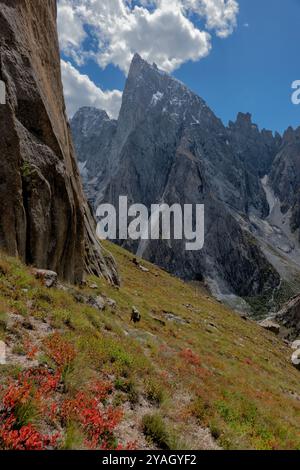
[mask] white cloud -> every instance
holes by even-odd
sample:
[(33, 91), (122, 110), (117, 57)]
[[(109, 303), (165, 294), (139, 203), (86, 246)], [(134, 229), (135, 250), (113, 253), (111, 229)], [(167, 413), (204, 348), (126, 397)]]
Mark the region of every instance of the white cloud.
[[(224, 38), (233, 32), (238, 12), (238, 5), (237, 0), (143, 0), (133, 2), (129, 0), (59, 0), (58, 10), (59, 18), (60, 43), (64, 52), (80, 63), (86, 55), (93, 56), (100, 66), (104, 68), (109, 64), (114, 64), (127, 73), (133, 55), (136, 51), (144, 58), (151, 62), (156, 62), (159, 67), (169, 72), (173, 71), (189, 60), (197, 61), (209, 54), (211, 47), (211, 34), (214, 30), (217, 35)], [(86, 36), (83, 25), (89, 25), (97, 42), (97, 48), (86, 52), (82, 46)], [(206, 30), (200, 30), (198, 26), (191, 21), (191, 14), (195, 14), (204, 19), (206, 23)]]
[(81, 18), (76, 14), (76, 10), (73, 8), (71, 4), (63, 3), (59, 4), (58, 25), (58, 31), (61, 49), (62, 48), (68, 56), (72, 56), (77, 62), (80, 62), (80, 57), (77, 52), (80, 48), (80, 46), (87, 36), (85, 31), (83, 25)]
[[(112, 63), (127, 74), (133, 56), (136, 51), (148, 62), (154, 62), (162, 69), (168, 72), (173, 71), (189, 60), (197, 61), (208, 55), (211, 49), (211, 38), (214, 33), (224, 39), (235, 29), (239, 7), (237, 0), (73, 0), (58, 0), (58, 27), (61, 50), (77, 65), (83, 65), (87, 58), (92, 58), (102, 69)], [(121, 102), (121, 92), (116, 90), (104, 92), (91, 81), (88, 76), (81, 75), (77, 69), (68, 62), (62, 61), (62, 72), (68, 111), (71, 116), (80, 106), (89, 105), (105, 109), (111, 116), (117, 117)], [(204, 20), (205, 25), (202, 29), (193, 21), (195, 16)]]
[(109, 91), (103, 91), (92, 82), (88, 76), (82, 74), (68, 62), (62, 60), (61, 63), (62, 75), (64, 88), (64, 92), (68, 114), (71, 118), (81, 106), (92, 106), (106, 110), (110, 117), (117, 118), (119, 113), (122, 98), (122, 94), (119, 90)]
[(220, 37), (225, 38), (232, 34), (237, 22), (237, 17), (239, 10), (239, 6), (237, 0), (183, 0), (187, 8), (194, 12), (200, 16), (206, 19), (206, 27), (210, 30), (215, 30), (217, 35)]

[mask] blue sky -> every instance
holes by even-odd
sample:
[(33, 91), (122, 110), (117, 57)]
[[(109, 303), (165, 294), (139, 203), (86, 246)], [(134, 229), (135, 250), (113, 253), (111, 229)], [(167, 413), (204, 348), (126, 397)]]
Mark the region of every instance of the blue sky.
[[(285, 130), (289, 125), (300, 126), (300, 106), (293, 105), (291, 101), (291, 83), (295, 80), (300, 78), (300, 0), (240, 0), (240, 10), (237, 30), (225, 40), (214, 38), (212, 51), (209, 56), (195, 64), (186, 64), (173, 74), (203, 97), (217, 114), (226, 122), (235, 118), (237, 111), (251, 112), (254, 120), (262, 127), (280, 131)], [(242, 26), (246, 24), (250, 27)]]
[[(300, 80), (300, 0), (239, 0), (239, 13), (237, 17), (237, 26), (233, 33), (224, 39), (212, 34), (212, 48), (209, 54), (196, 62), (188, 61), (172, 72), (174, 76), (182, 81), (194, 91), (206, 100), (208, 104), (225, 123), (235, 118), (238, 111), (253, 113), (253, 119), (259, 126), (282, 132), (290, 125), (295, 127), (300, 125), (300, 106), (293, 105), (291, 101), (291, 85), (294, 80)], [(62, 53), (63, 59), (69, 61), (82, 74), (86, 74), (101, 90), (123, 90), (127, 74), (111, 62), (103, 70), (96, 61), (88, 58), (80, 65), (74, 61), (69, 53)], [(82, 47), (86, 52), (92, 49), (91, 37), (88, 34)], [(201, 30), (205, 21), (191, 14), (190, 18)]]

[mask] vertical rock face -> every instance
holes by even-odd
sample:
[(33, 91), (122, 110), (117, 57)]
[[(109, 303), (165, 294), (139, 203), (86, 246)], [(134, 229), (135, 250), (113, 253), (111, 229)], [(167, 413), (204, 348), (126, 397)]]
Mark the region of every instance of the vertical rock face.
[(61, 79), (58, 41), (56, 27), (56, 0), (0, 0), (0, 79), (7, 85), (6, 105), (0, 105), (0, 248), (15, 256), (19, 256), (26, 262), (41, 268), (54, 270), (63, 278), (71, 282), (80, 282), (85, 271), (103, 275), (112, 281), (117, 281), (117, 275), (113, 260), (109, 255), (105, 256), (95, 236), (95, 223), (82, 190), (65, 111)]
[(230, 122), (228, 127), (229, 139), (234, 150), (239, 157), (247, 166), (249, 171), (253, 173), (258, 174), (261, 178), (268, 174), (275, 157), (279, 150), (282, 142), (281, 136), (277, 132), (274, 137), (272, 132), (265, 129), (260, 131), (257, 125), (253, 123), (251, 114), (239, 113), (235, 122)]
[(110, 119), (106, 112), (95, 108), (83, 107), (76, 114), (72, 120), (72, 130), (74, 143), (78, 157), (78, 162), (86, 194), (89, 201), (93, 204), (94, 198), (100, 186), (103, 186), (109, 165), (109, 156), (111, 151), (113, 139), (115, 135), (117, 127), (117, 121)]
[[(285, 214), (291, 211), (291, 215), (290, 222), (291, 228), (295, 233), (300, 227), (300, 127), (295, 130), (291, 128), (287, 129), (283, 136), (281, 148), (274, 161), (270, 173), (269, 180), (275, 194), (279, 199), (281, 206), (281, 211)], [(298, 233), (298, 238), (300, 241), (300, 236)]]

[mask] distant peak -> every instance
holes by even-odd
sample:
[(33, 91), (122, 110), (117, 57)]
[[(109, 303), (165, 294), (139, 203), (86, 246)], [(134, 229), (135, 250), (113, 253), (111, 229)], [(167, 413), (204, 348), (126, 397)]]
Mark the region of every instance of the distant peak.
[(295, 129), (291, 126), (289, 126), (287, 130), (284, 133), (283, 137), (283, 141), (287, 143), (291, 143), (297, 141), (299, 142), (300, 136), (300, 127), (299, 127)]
[(139, 61), (143, 62), (143, 60), (141, 56), (136, 52), (133, 57), (132, 62), (141, 62)]
[(237, 124), (244, 124), (252, 125), (252, 114), (250, 113), (245, 113), (239, 112), (237, 116), (236, 123)]
[(132, 59), (131, 66), (130, 65), (130, 70), (139, 68), (147, 66), (150, 67), (150, 64), (143, 59), (138, 53), (135, 53)]
[(84, 106), (80, 108), (79, 108), (72, 119), (73, 120), (75, 120), (84, 116), (92, 116), (106, 120), (110, 119), (106, 111), (102, 109), (94, 107), (88, 106)]

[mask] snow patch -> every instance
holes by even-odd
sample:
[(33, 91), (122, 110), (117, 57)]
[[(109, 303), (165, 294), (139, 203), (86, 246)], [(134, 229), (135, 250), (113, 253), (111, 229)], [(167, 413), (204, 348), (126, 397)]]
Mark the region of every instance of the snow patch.
[(265, 175), (265, 177), (261, 179), (261, 182), (266, 195), (267, 201), (269, 205), (270, 210), (269, 215), (271, 215), (275, 206), (277, 205), (278, 201), (272, 189), (269, 184), (269, 180), (268, 175)]
[(163, 98), (164, 94), (158, 91), (153, 95), (151, 102), (151, 106), (156, 106), (160, 100), (161, 101)]

